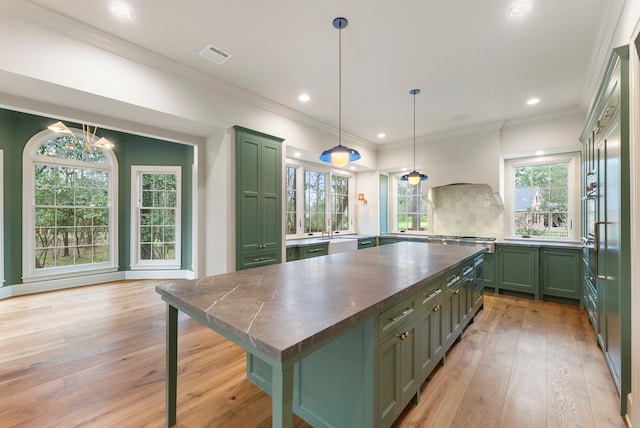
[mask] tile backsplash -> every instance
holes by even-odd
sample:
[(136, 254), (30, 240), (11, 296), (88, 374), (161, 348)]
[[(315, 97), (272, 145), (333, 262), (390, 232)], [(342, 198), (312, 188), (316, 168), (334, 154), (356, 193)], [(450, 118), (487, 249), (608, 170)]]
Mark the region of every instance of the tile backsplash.
[(434, 204), (430, 234), (491, 237), (502, 238), (504, 234), (504, 208), (500, 196), (492, 191), (491, 187), (485, 184), (452, 184), (431, 189), (429, 193), (430, 198)]

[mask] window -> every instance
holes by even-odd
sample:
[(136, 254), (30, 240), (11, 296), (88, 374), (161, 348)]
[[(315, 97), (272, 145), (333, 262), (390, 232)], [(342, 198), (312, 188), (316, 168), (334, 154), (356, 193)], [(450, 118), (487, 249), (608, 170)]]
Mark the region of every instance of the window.
[(394, 177), (395, 185), (395, 213), (391, 217), (395, 222), (392, 228), (395, 232), (405, 231), (428, 232), (429, 228), (429, 218), (430, 206), (426, 198), (423, 194), (422, 181), (414, 186), (405, 181), (400, 180), (398, 177)]
[(23, 281), (28, 282), (34, 280), (49, 279), (80, 275), (88, 272), (111, 271), (116, 269), (117, 237), (115, 210), (112, 196), (116, 185), (116, 160), (111, 152), (94, 146), (88, 154), (84, 150), (84, 142), (69, 136), (60, 136), (48, 130), (39, 133), (32, 137), (25, 147), (23, 159), (23, 210), (25, 217), (23, 224)]
[(345, 231), (350, 229), (349, 224), (349, 192), (348, 185), (349, 179), (346, 177), (332, 175), (331, 180), (331, 193), (332, 197), (331, 212), (331, 223), (334, 231)]
[(132, 166), (132, 220), (131, 269), (179, 269), (181, 265), (181, 230), (180, 226), (181, 176), (181, 168), (177, 166), (169, 167), (147, 166)]
[(354, 181), (349, 173), (335, 173), (331, 171), (325, 171), (320, 167), (297, 164), (286, 166), (287, 224), (287, 237), (320, 235), (327, 232), (331, 226), (334, 232), (353, 232), (352, 206), (356, 203), (353, 199), (354, 191)]
[(287, 224), (286, 235), (292, 235), (296, 233), (297, 223), (297, 200), (296, 195), (297, 191), (296, 168), (291, 166), (286, 166), (286, 206)]
[(579, 161), (579, 154), (569, 154), (531, 158), (511, 159), (506, 162), (507, 181), (505, 187), (505, 205), (508, 209), (511, 234), (515, 236), (533, 236), (542, 238), (563, 239), (576, 239), (575, 233), (580, 227), (574, 227), (573, 220), (578, 212), (576, 192), (579, 179), (577, 165)]

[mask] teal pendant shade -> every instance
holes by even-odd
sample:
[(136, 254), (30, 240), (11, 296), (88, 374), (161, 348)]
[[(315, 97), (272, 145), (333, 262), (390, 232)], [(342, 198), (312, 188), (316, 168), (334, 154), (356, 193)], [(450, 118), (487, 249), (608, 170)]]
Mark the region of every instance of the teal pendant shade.
[(415, 128), (415, 115), (416, 117), (415, 110), (416, 112), (415, 103), (415, 95), (420, 93), (420, 89), (412, 89), (410, 92), (414, 99), (413, 104), (413, 141), (414, 169), (409, 173), (400, 177), (401, 181), (408, 181), (412, 185), (416, 185), (422, 181), (428, 180), (428, 176), (417, 171), (415, 167), (415, 157), (416, 159), (415, 150), (416, 145)]
[(341, 30), (347, 26), (348, 22), (346, 18), (338, 17), (333, 20), (333, 26), (339, 30), (339, 124), (338, 128), (339, 140), (338, 145), (322, 152), (320, 156), (320, 161), (331, 163), (336, 166), (343, 166), (350, 162), (358, 160), (362, 157), (357, 150), (341, 145), (341, 109), (341, 95), (342, 91), (341, 74), (341, 57)]

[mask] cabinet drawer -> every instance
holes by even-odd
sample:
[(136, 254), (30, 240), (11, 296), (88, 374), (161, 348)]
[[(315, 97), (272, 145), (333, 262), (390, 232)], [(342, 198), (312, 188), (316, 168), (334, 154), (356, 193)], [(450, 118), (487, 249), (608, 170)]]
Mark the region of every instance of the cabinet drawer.
[(405, 323), (415, 319), (417, 315), (417, 294), (411, 295), (411, 297), (400, 302), (387, 309), (378, 315), (378, 334), (379, 340), (382, 340), (395, 332), (395, 330)]
[(314, 257), (323, 256), (328, 254), (328, 243), (326, 244), (322, 244), (303, 247), (299, 248), (299, 258), (302, 259), (310, 258)]
[(368, 239), (358, 239), (358, 249), (362, 249), (366, 248), (375, 247), (376, 245), (376, 239), (374, 238), (370, 238)]
[(425, 306), (430, 306), (434, 304), (434, 302), (440, 302), (439, 297), (443, 296), (444, 288), (442, 285), (442, 281), (437, 281), (439, 285), (434, 285), (427, 287), (420, 292), (420, 301), (421, 305)]
[(287, 262), (296, 260), (299, 258), (298, 253), (299, 255), (299, 248), (297, 247), (288, 247), (286, 250), (286, 260)]
[(275, 250), (271, 252), (260, 252), (241, 254), (239, 255), (240, 259), (237, 264), (238, 264), (244, 268), (248, 268), (272, 264), (279, 263), (278, 258), (278, 251)]

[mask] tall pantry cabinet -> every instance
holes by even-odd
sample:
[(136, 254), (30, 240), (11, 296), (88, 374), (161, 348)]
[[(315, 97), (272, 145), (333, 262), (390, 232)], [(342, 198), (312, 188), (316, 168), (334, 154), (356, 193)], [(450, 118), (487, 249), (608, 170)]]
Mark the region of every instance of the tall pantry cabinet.
[(613, 51), (602, 83), (587, 118), (587, 122), (581, 137), (583, 144), (583, 214), (584, 274), (585, 288), (584, 303), (613, 378), (620, 394), (620, 407), (622, 416), (627, 413), (627, 397), (631, 388), (631, 335), (630, 218), (629, 107), (629, 50), (627, 45)]
[(237, 270), (282, 262), (282, 139), (241, 127), (235, 125), (236, 163), (236, 269)]

